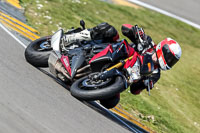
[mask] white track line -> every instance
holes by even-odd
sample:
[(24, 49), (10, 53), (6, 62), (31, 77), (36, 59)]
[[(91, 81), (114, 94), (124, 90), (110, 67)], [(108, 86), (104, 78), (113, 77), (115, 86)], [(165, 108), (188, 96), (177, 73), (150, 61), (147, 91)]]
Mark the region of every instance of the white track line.
[(12, 37), (21, 45), (25, 48), (28, 47), (23, 43), (17, 38), (12, 34), (14, 33), (12, 33), (0, 23), (0, 27), (5, 31)]
[(174, 14), (168, 12), (159, 8), (153, 6), (137, 0), (128, 0), (128, 1), (136, 4), (147, 8), (158, 12), (162, 14), (166, 15), (181, 21), (190, 25), (196, 28), (200, 29), (200, 25), (197, 24), (184, 18), (178, 16)]

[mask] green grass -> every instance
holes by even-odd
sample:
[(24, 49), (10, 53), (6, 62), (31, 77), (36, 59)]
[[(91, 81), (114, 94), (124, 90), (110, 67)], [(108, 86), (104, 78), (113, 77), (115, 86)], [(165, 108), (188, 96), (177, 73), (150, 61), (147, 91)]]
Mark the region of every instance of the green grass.
[[(120, 105), (127, 110), (141, 119), (141, 121), (154, 130), (158, 132), (177, 133), (195, 133), (200, 132), (200, 88), (200, 66), (200, 30), (194, 28), (186, 24), (179, 21), (147, 9), (142, 8), (136, 9), (129, 7), (109, 4), (98, 0), (80, 0), (82, 3), (72, 3), (77, 0), (49, 0), (46, 4), (44, 0), (39, 0), (39, 2), (30, 0), (21, 0), (21, 3), (25, 9), (25, 14), (28, 20), (28, 24), (35, 28), (40, 32), (42, 36), (48, 35), (55, 31), (60, 27), (67, 29), (79, 26), (79, 20), (82, 19), (86, 21), (86, 27), (90, 28), (102, 22), (107, 22), (116, 27), (116, 28), (120, 33), (121, 39), (125, 38), (121, 33), (121, 25), (125, 23), (136, 24), (144, 28), (146, 34), (150, 35), (156, 43), (167, 37), (173, 38), (182, 46), (182, 56), (179, 63), (170, 71), (162, 72), (161, 78), (154, 88), (151, 92), (151, 96), (144, 90), (141, 95), (135, 96), (129, 93), (129, 89), (122, 93)], [(40, 9), (37, 9), (37, 4), (41, 4), (44, 6)], [(146, 118), (151, 115), (155, 117), (153, 120)], [(44, 16), (51, 16), (52, 19), (45, 18)]]

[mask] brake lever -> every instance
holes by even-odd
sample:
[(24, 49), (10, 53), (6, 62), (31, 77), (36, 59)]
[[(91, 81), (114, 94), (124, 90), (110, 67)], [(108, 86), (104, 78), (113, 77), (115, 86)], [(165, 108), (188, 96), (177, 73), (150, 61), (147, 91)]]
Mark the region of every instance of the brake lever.
[(138, 29), (138, 28), (137, 24), (135, 27), (136, 27), (137, 32), (140, 43), (142, 43), (143, 45), (144, 42), (140, 36)]

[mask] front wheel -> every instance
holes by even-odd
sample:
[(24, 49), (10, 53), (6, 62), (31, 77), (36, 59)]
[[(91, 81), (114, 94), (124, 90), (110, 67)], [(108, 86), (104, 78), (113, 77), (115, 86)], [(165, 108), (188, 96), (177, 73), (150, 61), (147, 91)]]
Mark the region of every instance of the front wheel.
[(78, 80), (73, 83), (70, 89), (72, 95), (77, 98), (83, 100), (89, 100), (87, 101), (94, 100), (101, 100), (106, 99), (112, 97), (121, 92), (125, 89), (124, 81), (122, 77), (121, 76), (117, 76), (111, 79), (111, 78), (104, 80), (95, 80), (95, 78), (93, 78), (99, 74), (100, 73), (93, 73), (88, 76), (82, 78)]
[(25, 50), (25, 57), (27, 61), (28, 62), (32, 65), (36, 67), (48, 67), (48, 59), (50, 54), (52, 50), (50, 42), (51, 37), (47, 36), (48, 37), (43, 37), (36, 40), (30, 43)]

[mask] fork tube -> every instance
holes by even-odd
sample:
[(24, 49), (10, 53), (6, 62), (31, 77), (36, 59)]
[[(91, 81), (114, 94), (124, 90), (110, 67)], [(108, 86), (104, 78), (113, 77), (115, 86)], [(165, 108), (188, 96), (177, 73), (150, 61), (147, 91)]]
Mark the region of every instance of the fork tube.
[[(120, 62), (119, 63), (105, 70), (109, 71), (115, 68), (118, 68), (122, 66), (123, 64), (124, 63)], [(132, 59), (133, 57), (134, 56), (130, 56), (130, 57), (124, 60), (124, 62), (128, 62), (127, 61)]]

